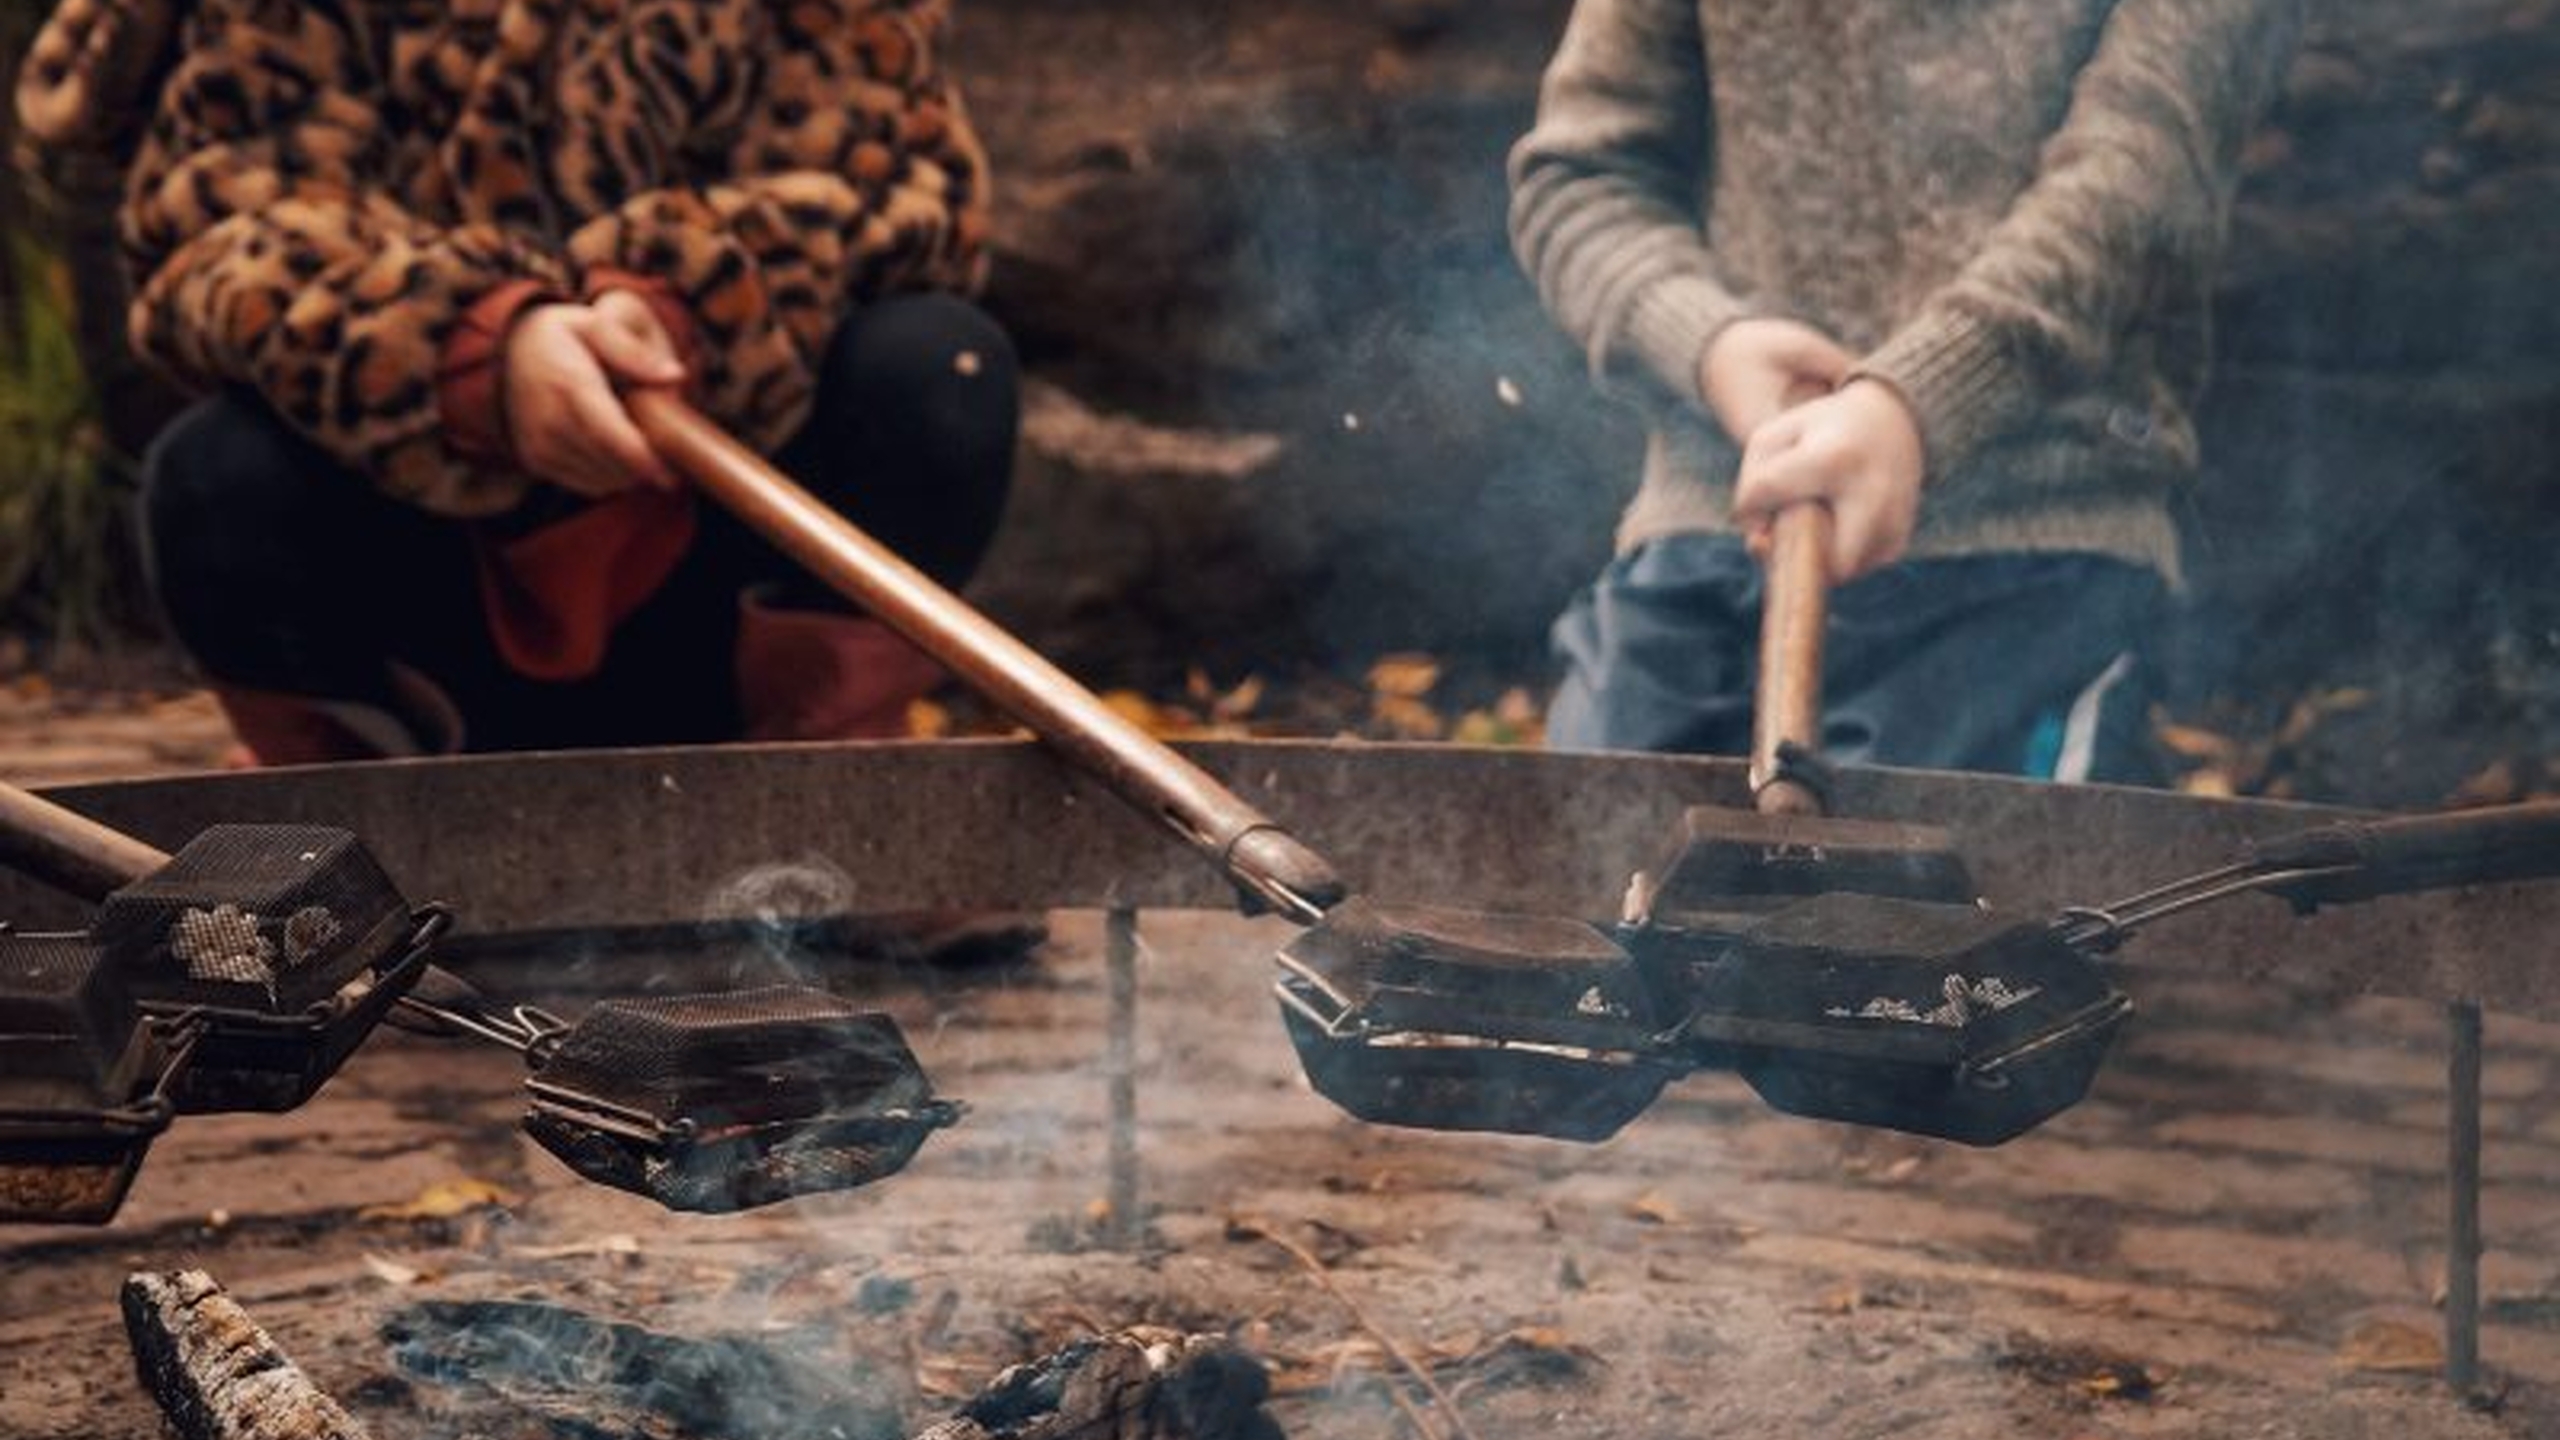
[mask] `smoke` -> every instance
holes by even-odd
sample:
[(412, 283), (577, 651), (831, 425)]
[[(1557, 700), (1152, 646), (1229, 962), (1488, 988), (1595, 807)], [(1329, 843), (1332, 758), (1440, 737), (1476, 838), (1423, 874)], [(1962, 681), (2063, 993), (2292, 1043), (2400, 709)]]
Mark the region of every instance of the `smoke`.
[(494, 1407), (536, 1419), (558, 1431), (593, 1435), (677, 1433), (779, 1440), (900, 1440), (905, 1389), (891, 1367), (868, 1364), (836, 1352), (823, 1331), (757, 1335), (728, 1332), (685, 1338), (539, 1301), (430, 1301), (399, 1310), (384, 1321), (380, 1332), (398, 1369), (446, 1392), (447, 1403), (460, 1402), (454, 1434), (473, 1434)]
[(716, 885), (706, 896), (699, 912), (706, 927), (715, 933), (732, 932), (742, 935), (748, 955), (760, 961), (767, 976), (810, 982), (826, 953), (843, 941), (845, 924), (854, 907), (855, 884), (846, 870), (824, 855), (811, 853), (751, 868)]

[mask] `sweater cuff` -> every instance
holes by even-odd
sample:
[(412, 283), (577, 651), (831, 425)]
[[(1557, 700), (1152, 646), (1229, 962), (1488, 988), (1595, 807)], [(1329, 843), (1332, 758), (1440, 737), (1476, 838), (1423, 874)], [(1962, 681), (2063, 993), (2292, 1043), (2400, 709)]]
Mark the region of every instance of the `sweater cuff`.
[(1941, 312), (1927, 315), (1900, 330), (1853, 368), (1847, 379), (1872, 379), (1889, 385), (1901, 395), (1919, 420), (1930, 480), (1937, 481), (1954, 472), (1979, 446), (2003, 432), (2032, 398), (2029, 385), (2010, 362), (2005, 343), (1992, 328), (1968, 316)]
[(1700, 367), (1707, 347), (1723, 328), (1753, 312), (1713, 278), (1691, 272), (1675, 272), (1642, 288), (1630, 302), (1620, 325), (1623, 349), (1646, 368), (1679, 400), (1702, 409), (1705, 403), (1700, 384)]
[(436, 380), (438, 411), (449, 444), (454, 451), (473, 460), (511, 466), (513, 462), (511, 433), (505, 412), (504, 356), (506, 341), (516, 321), (530, 308), (566, 298), (539, 279), (522, 278), (504, 282), (488, 291), (466, 309), (448, 337), (439, 356)]

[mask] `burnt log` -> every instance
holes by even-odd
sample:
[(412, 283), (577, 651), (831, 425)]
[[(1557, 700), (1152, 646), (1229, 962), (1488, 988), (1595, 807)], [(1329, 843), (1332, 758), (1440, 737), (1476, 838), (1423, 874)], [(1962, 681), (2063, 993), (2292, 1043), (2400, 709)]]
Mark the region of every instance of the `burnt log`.
[(424, 1407), (446, 1413), (456, 1431), (494, 1435), (546, 1434), (576, 1440), (628, 1435), (755, 1436), (759, 1440), (902, 1440), (904, 1391), (882, 1370), (836, 1352), (817, 1334), (671, 1334), (540, 1299), (427, 1300), (392, 1313), (379, 1327), (395, 1367), (422, 1387), (412, 1390)]
[[(759, 1440), (897, 1440), (909, 1434), (900, 1414), (913, 1397), (885, 1371), (846, 1351), (841, 1333), (825, 1327), (774, 1333), (667, 1334), (543, 1300), (424, 1301), (388, 1316), (380, 1331), (418, 1403), (463, 1431), (494, 1435), (548, 1435), (574, 1440), (626, 1435), (755, 1436)], [(1261, 1410), (1269, 1386), (1261, 1363), (1221, 1338), (1137, 1326), (1079, 1340), (1045, 1357), (1006, 1369), (955, 1415), (922, 1431), (916, 1440), (1278, 1440), (1279, 1429)]]
[(201, 1271), (131, 1274), (121, 1290), (121, 1304), (140, 1382), (182, 1440), (369, 1440), (367, 1429), (306, 1376), (208, 1273)]
[(955, 1416), (920, 1433), (914, 1440), (1278, 1440), (1282, 1432), (1261, 1407), (1270, 1387), (1261, 1363), (1224, 1339), (1141, 1326), (1088, 1337), (1040, 1359), (1006, 1369)]

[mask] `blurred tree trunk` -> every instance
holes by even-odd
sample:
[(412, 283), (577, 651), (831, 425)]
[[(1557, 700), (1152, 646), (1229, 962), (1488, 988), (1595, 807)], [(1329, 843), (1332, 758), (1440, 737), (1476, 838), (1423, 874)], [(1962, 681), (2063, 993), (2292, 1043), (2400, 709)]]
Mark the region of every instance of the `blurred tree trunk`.
[(180, 402), (179, 396), (131, 355), (124, 334), (129, 292), (119, 259), (115, 220), (122, 188), (119, 157), (92, 153), (21, 152), (13, 100), (18, 65), (25, 48), (52, 7), (51, 0), (0, 0), (0, 267), (0, 269), (0, 316), (21, 316), (31, 289), (56, 282), (50, 274), (30, 271), (21, 237), (33, 237), (42, 255), (57, 257), (67, 283), (80, 358), (116, 468), (128, 472)]
[[(33, 220), (23, 185), (15, 165), (0, 166), (0, 317), (23, 316), (28, 277), (22, 276), (14, 237), (27, 233)], [(0, 87), (0, 98), (12, 93), (18, 61), (43, 11), (37, 0), (0, 0), (0, 79), (10, 83)], [(0, 160), (14, 154), (16, 145), (15, 105), (0, 99)], [(16, 324), (0, 325), (0, 344), (16, 347), (22, 342)]]

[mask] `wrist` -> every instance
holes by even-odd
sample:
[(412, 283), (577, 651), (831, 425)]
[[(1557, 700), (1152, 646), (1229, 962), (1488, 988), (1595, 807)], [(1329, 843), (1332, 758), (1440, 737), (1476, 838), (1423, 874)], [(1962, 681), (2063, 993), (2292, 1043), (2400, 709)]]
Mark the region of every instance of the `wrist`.
[(1762, 332), (1770, 317), (1738, 313), (1723, 318), (1710, 329), (1698, 351), (1694, 374), (1695, 396), (1712, 414), (1719, 414), (1718, 378), (1751, 344), (1751, 337)]
[(506, 403), (508, 354), (524, 320), (542, 307), (566, 302), (566, 297), (542, 280), (528, 277), (507, 281), (490, 289), (465, 310), (439, 353), (436, 380), (438, 415), (450, 446), (467, 457), (512, 467), (516, 461)]
[(1908, 396), (1889, 380), (1873, 374), (1854, 374), (1841, 384), (1839, 394), (1868, 410), (1891, 435), (1898, 449), (1907, 455), (1916, 479), (1926, 479), (1926, 444), (1918, 412)]
[(1918, 420), (1933, 477), (1943, 479), (1964, 467), (1966, 460), (2023, 416), (2036, 398), (2035, 382), (2013, 360), (2001, 329), (1963, 314), (1933, 312), (1911, 322), (1857, 362), (1855, 377), (1876, 380), (1894, 391)]

